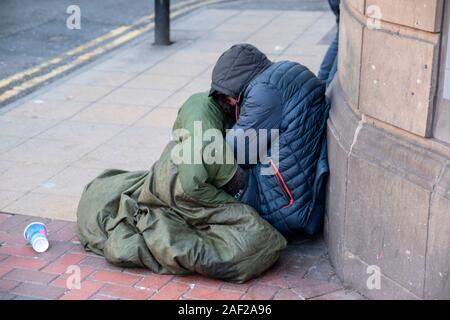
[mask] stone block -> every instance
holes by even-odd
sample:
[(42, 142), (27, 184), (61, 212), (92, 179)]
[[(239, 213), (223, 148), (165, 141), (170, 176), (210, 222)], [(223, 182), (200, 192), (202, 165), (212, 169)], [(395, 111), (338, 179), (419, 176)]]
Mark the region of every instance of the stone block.
[(369, 6), (378, 6), (381, 11), (383, 21), (394, 23), (429, 32), (439, 32), (441, 25), (444, 0), (394, 0), (396, 1), (388, 0), (366, 0), (366, 11)]
[(424, 280), (424, 271), (427, 237), (429, 202), (430, 192), (405, 179), (401, 174), (395, 174), (388, 169), (361, 159), (352, 156), (349, 160), (347, 195), (347, 209), (345, 221), (345, 239), (346, 249), (369, 265), (375, 265), (379, 267), (383, 275), (394, 280), (403, 287), (418, 296), (422, 296)]
[(339, 81), (334, 81), (331, 85), (328, 93), (331, 103), (330, 117), (328, 121), (328, 130), (327, 134), (328, 148), (328, 156), (330, 168), (330, 174), (327, 185), (326, 212), (324, 226), (324, 235), (328, 248), (330, 260), (335, 268), (338, 275), (343, 278), (344, 237), (345, 231), (344, 225), (346, 210), (345, 204), (346, 194), (348, 156), (360, 119), (351, 110), (345, 100)]
[(359, 21), (352, 17), (350, 13), (345, 10), (341, 10), (341, 15), (339, 43), (339, 50), (338, 67), (341, 85), (352, 108), (358, 109), (359, 99), (361, 64), (362, 43), (363, 33), (363, 26)]
[(342, 276), (342, 270), (343, 268), (342, 261), (344, 245), (344, 223), (345, 209), (347, 161), (347, 155), (340, 145), (338, 139), (330, 127), (328, 130), (328, 155), (330, 167), (330, 175), (328, 180), (326, 204), (325, 229), (325, 240), (327, 244), (330, 258), (339, 276)]
[(372, 125), (365, 123), (358, 133), (354, 140), (354, 145), (351, 153), (358, 157), (363, 158), (379, 165), (389, 170), (393, 170), (399, 175), (420, 187), (427, 190), (432, 190), (442, 171), (446, 159), (434, 153), (430, 153), (428, 149), (411, 143), (405, 143), (394, 136), (390, 135), (383, 131), (377, 129)]
[(433, 43), (409, 37), (404, 37), (387, 32), (367, 29), (364, 33), (364, 43), (361, 73), (360, 106), (360, 111), (377, 119), (423, 137), (428, 137), (431, 128), (435, 80), (434, 67), (437, 62), (437, 46)]
[[(345, 259), (344, 276), (344, 281), (351, 283), (352, 287), (360, 292), (364, 293), (365, 296), (370, 299), (383, 300), (416, 300), (420, 298), (413, 294), (391, 279), (382, 274), (381, 275), (379, 285), (380, 283), (380, 288), (372, 287), (369, 290), (368, 283), (369, 277), (373, 276), (374, 274), (372, 270), (368, 268), (372, 265), (369, 265), (350, 252), (346, 250), (344, 261)], [(373, 284), (370, 280), (369, 284)]]
[(365, 4), (366, 0), (348, 0), (348, 5), (352, 7), (358, 11), (359, 13), (364, 14), (365, 10)]
[(441, 178), (439, 182), (436, 187), (436, 190), (445, 197), (449, 199), (450, 199), (450, 170), (449, 166), (447, 166), (443, 173)]
[(432, 299), (450, 299), (450, 234), (448, 228), (450, 224), (450, 178), (450, 166), (448, 166), (444, 175), (434, 193), (431, 202), (431, 209), (426, 266), (425, 293), (425, 298)]

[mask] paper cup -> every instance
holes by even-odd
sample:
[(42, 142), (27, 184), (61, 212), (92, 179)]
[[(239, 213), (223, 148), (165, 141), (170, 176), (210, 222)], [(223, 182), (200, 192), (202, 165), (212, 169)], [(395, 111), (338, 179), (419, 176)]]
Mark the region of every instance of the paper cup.
[(49, 243), (47, 237), (47, 232), (45, 224), (38, 222), (35, 222), (28, 224), (24, 231), (24, 237), (27, 241), (27, 242), (31, 244), (34, 250), (39, 253), (45, 252), (49, 248)]

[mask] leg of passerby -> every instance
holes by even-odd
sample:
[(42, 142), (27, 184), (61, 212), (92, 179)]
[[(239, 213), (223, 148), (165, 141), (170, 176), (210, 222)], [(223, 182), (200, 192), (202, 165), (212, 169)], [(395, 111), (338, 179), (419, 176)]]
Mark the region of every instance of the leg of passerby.
[(331, 81), (334, 75), (337, 70), (337, 57), (338, 51), (339, 35), (338, 31), (333, 41), (330, 45), (327, 51), (319, 70), (318, 77), (319, 79), (328, 85)]
[(331, 9), (336, 16), (337, 30), (336, 35), (329, 47), (324, 58), (319, 71), (318, 78), (326, 84), (327, 88), (332, 81), (337, 70), (337, 61), (339, 42), (339, 31), (340, 9), (340, 0), (328, 0)]

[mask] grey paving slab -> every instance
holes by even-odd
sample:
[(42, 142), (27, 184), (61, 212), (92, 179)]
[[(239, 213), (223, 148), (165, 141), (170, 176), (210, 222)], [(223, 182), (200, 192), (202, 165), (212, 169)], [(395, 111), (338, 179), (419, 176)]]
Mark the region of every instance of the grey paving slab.
[(27, 138), (22, 137), (12, 136), (5, 134), (1, 135), (0, 136), (0, 154), (8, 150), (13, 148), (25, 140)]
[(51, 177), (59, 171), (63, 169), (64, 166), (60, 165), (54, 165), (26, 162), (14, 162), (10, 168), (0, 174), (0, 189), (22, 192), (26, 192), (31, 190), (47, 179)]
[(174, 92), (167, 90), (154, 90), (131, 88), (127, 87), (123, 87), (115, 90), (101, 99), (96, 102), (107, 104), (119, 104), (128, 105), (145, 106), (149, 107), (156, 106), (159, 104), (172, 94)]
[(15, 201), (3, 208), (2, 211), (15, 213), (15, 214), (36, 216), (54, 219), (59, 219), (71, 221), (76, 221), (76, 209), (78, 205), (79, 197), (75, 196), (56, 195), (48, 193), (31, 192), (24, 195)]
[(139, 119), (144, 115), (152, 110), (152, 107), (136, 106), (129, 106), (125, 104), (119, 105), (111, 103), (97, 103), (90, 106), (73, 117), (72, 120), (84, 122), (97, 123), (101, 123), (123, 125), (131, 125)]
[(0, 136), (6, 135), (18, 137), (27, 138), (34, 136), (48, 129), (58, 123), (57, 121), (48, 119), (43, 119), (24, 117), (16, 117), (10, 116), (8, 114), (0, 116)]
[(51, 177), (40, 182), (38, 186), (35, 190), (37, 193), (46, 194), (50, 194), (64, 196), (80, 197), (83, 189), (87, 184), (104, 170), (103, 168), (83, 168), (72, 166), (67, 167)]
[(14, 161), (18, 163), (22, 162), (26, 162), (38, 164), (46, 164), (54, 166), (63, 165), (67, 165), (82, 156), (95, 147), (91, 144), (85, 143), (80, 143), (72, 141), (54, 140), (38, 138), (34, 138), (27, 141), (13, 149), (7, 152), (2, 154), (2, 159), (7, 160)]
[(15, 108), (8, 113), (9, 116), (18, 117), (23, 117), (37, 119), (39, 118), (55, 120), (61, 120), (66, 119), (72, 116), (88, 105), (88, 102), (73, 101), (67, 100), (63, 101), (59, 100), (49, 100), (33, 99)]
[[(88, 145), (95, 147), (105, 142), (126, 128), (125, 125), (109, 123), (97, 123), (78, 121), (75, 119), (71, 119), (59, 123), (59, 124), (39, 135), (38, 138), (71, 143), (83, 145)], [(92, 110), (91, 108), (86, 110)]]
[(21, 192), (8, 190), (0, 189), (0, 210), (2, 210), (10, 204), (18, 199), (23, 196), (26, 192)]

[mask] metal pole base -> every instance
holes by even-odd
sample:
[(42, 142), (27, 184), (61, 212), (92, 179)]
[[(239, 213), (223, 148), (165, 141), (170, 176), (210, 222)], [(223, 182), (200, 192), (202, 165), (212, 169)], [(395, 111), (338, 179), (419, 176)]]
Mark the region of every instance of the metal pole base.
[(155, 40), (154, 45), (162, 45), (166, 46), (171, 44), (170, 37), (170, 0), (155, 0)]

